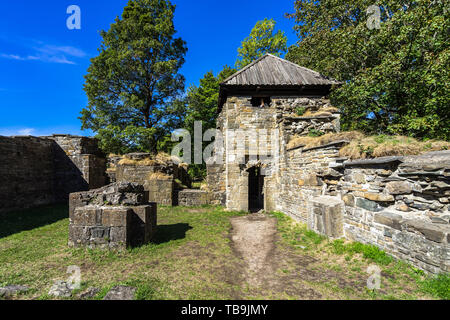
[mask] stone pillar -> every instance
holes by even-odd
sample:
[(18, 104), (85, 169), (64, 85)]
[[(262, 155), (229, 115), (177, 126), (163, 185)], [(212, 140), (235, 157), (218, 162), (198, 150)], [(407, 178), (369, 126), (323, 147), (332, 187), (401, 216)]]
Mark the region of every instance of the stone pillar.
[(340, 238), (344, 236), (343, 229), (343, 219), (344, 205), (343, 201), (336, 197), (327, 196), (313, 197), (309, 200), (307, 205), (308, 209), (308, 228), (314, 231), (332, 238)]

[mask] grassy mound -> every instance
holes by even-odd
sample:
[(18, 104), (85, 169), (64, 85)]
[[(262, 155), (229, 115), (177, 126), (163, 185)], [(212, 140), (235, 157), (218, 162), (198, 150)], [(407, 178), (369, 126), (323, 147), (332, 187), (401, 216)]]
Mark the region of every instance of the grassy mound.
[(374, 136), (367, 136), (360, 132), (356, 131), (347, 131), (349, 132), (331, 133), (317, 137), (313, 136), (296, 136), (292, 138), (287, 147), (294, 148), (302, 145), (306, 148), (316, 147), (340, 140), (347, 140), (351, 143), (340, 149), (340, 156), (352, 159), (362, 159), (387, 156), (394, 156), (417, 155), (432, 151), (450, 150), (450, 142), (433, 140), (421, 141), (411, 137), (399, 136), (378, 135)]

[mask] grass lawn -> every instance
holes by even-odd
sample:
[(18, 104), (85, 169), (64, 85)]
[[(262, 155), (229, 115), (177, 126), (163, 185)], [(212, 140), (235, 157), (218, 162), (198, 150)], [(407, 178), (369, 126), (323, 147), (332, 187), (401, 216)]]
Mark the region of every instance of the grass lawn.
[[(90, 287), (102, 289), (94, 299), (102, 299), (111, 287), (119, 284), (130, 285), (138, 288), (136, 299), (348, 299), (449, 299), (450, 284), (448, 275), (432, 278), (402, 262), (397, 262), (373, 247), (339, 241), (330, 241), (308, 230), (304, 226), (281, 214), (273, 213), (278, 221), (278, 229), (270, 264), (272, 270), (262, 286), (253, 287), (245, 279), (246, 264), (235, 249), (230, 234), (231, 228), (230, 217), (244, 216), (244, 213), (228, 212), (219, 207), (184, 208), (180, 207), (158, 207), (158, 231), (154, 243), (120, 252), (68, 248), (68, 208), (64, 206), (54, 206), (15, 212), (3, 217), (0, 229), (0, 287), (15, 284), (28, 285), (32, 290), (13, 299), (52, 299), (47, 294), (54, 281), (68, 279), (67, 268), (73, 265), (81, 267), (82, 289), (75, 291), (72, 299), (76, 299), (78, 293)], [(368, 268), (373, 263), (382, 269), (380, 290), (367, 290)]]

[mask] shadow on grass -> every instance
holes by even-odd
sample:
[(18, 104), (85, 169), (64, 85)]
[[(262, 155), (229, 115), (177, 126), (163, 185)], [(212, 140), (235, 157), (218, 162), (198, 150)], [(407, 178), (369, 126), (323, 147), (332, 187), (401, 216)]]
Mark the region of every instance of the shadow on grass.
[(0, 217), (0, 239), (14, 234), (35, 229), (41, 227), (51, 224), (69, 217), (68, 206), (64, 204), (60, 205), (49, 206), (15, 211), (1, 214)]
[(152, 243), (159, 244), (169, 242), (173, 240), (178, 240), (186, 238), (186, 232), (194, 228), (189, 225), (190, 224), (184, 223), (177, 223), (179, 224), (167, 225), (158, 225), (156, 235)]

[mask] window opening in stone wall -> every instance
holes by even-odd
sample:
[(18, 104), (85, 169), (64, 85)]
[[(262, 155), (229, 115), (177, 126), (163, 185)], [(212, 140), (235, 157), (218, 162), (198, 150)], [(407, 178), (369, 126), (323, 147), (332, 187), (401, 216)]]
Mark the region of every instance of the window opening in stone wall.
[(271, 104), (271, 98), (269, 97), (252, 97), (251, 102), (252, 106), (254, 107), (258, 107), (262, 108), (265, 107), (269, 107)]

